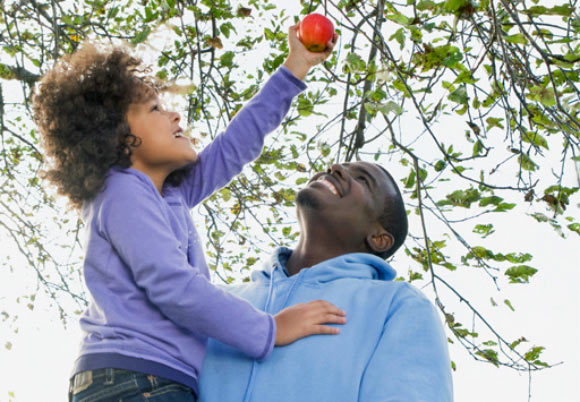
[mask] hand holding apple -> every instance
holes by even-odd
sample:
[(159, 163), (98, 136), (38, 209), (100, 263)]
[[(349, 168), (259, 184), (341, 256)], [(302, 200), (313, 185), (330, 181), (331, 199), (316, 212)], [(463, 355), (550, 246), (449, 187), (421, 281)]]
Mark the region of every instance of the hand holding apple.
[(300, 27), (303, 22), (290, 27), (288, 32), (289, 54), (284, 64), (296, 77), (302, 80), (304, 79), (311, 68), (316, 65), (321, 63), (329, 57), (337, 41), (338, 36), (334, 31), (329, 41), (326, 43), (323, 51), (315, 52), (308, 50), (298, 36)]

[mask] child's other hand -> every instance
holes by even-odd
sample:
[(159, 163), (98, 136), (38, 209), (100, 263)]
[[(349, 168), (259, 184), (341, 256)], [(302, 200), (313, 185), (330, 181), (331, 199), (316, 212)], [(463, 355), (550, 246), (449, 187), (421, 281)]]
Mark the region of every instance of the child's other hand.
[(321, 52), (311, 52), (301, 42), (298, 37), (299, 23), (290, 27), (288, 32), (289, 54), (284, 64), (296, 77), (302, 80), (305, 78), (311, 67), (321, 63), (329, 57), (338, 39), (338, 35), (335, 33), (333, 38), (327, 45), (325, 51)]
[(276, 323), (276, 334), (275, 345), (280, 346), (287, 345), (297, 340), (311, 335), (322, 334), (339, 334), (339, 328), (322, 325), (323, 324), (346, 324), (346, 313), (342, 310), (327, 301), (318, 300), (310, 302), (297, 304), (286, 308), (274, 316)]

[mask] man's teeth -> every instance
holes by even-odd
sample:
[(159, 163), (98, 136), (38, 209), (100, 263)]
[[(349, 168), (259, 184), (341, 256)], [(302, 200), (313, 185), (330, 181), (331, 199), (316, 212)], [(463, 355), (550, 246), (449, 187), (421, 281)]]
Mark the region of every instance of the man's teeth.
[(330, 182), (323, 177), (323, 178), (318, 179), (319, 182), (327, 187), (331, 193), (337, 196), (339, 195), (337, 190), (335, 186)]

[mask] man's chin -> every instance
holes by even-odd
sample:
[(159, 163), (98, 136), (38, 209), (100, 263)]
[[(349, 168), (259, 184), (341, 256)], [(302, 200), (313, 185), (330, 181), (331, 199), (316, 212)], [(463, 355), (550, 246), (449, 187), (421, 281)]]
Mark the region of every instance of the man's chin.
[(295, 201), (297, 206), (301, 208), (305, 208), (318, 209), (320, 208), (320, 201), (313, 193), (310, 189), (306, 188), (298, 192)]

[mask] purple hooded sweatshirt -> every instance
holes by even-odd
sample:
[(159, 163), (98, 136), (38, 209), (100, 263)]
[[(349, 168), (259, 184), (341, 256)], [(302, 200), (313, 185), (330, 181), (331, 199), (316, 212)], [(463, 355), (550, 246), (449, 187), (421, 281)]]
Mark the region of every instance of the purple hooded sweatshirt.
[(135, 169), (112, 167), (103, 189), (92, 202), (84, 204), (83, 215), (87, 231), (84, 277), (90, 298), (89, 306), (79, 322), (84, 333), (78, 358), (71, 373), (110, 367), (136, 371), (163, 377), (191, 387), (197, 393), (197, 384), (209, 336), (238, 349), (250, 357), (261, 360), (268, 356), (273, 349), (276, 329), (273, 316), (255, 309), (251, 304), (212, 285), (201, 242), (188, 211), (218, 189), (226, 185), (243, 167), (261, 153), (265, 135), (277, 128), (289, 109), (293, 98), (305, 88), (305, 84), (294, 76), (283, 66), (269, 80), (262, 89), (235, 117), (224, 132), (200, 153), (198, 162), (189, 167), (187, 176), (178, 187), (164, 186), (161, 196), (147, 175)]

